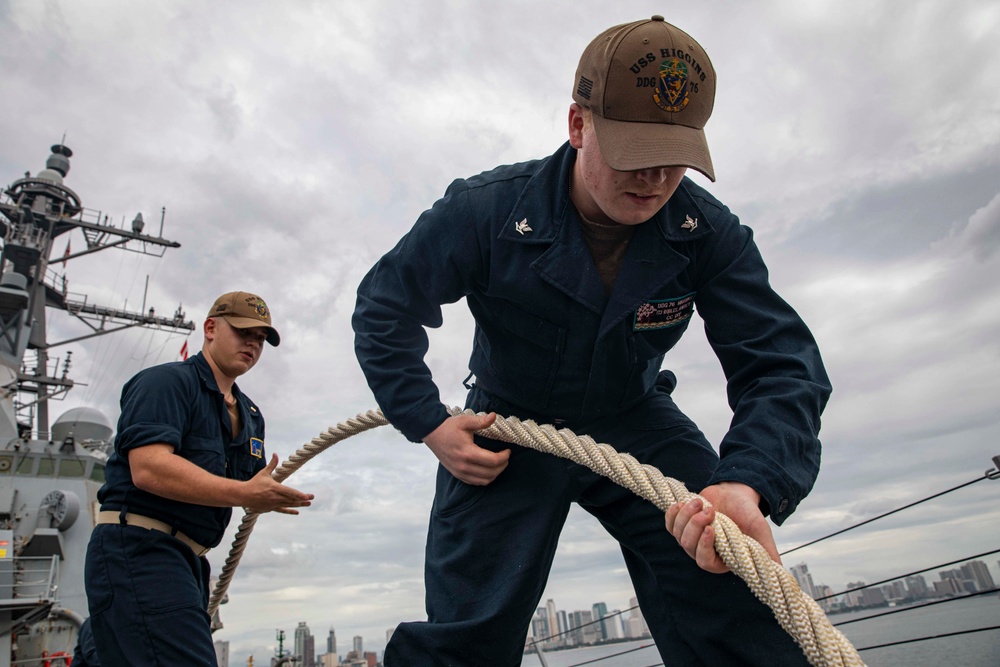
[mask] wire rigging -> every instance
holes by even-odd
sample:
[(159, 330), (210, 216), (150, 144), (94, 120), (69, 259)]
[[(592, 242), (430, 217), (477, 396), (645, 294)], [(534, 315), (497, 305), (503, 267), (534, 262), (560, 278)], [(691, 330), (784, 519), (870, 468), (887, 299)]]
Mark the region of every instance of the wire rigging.
[[(839, 535), (923, 503), (943, 496), (987, 479), (999, 479), (1000, 470), (990, 468), (982, 476), (894, 509), (780, 553), (784, 555)], [(838, 597), (866, 589), (878, 587), (894, 581), (1000, 553), (1000, 548), (913, 571), (876, 582), (859, 586), (826, 596), (816, 598), (817, 601)], [(1000, 592), (1000, 586), (988, 590), (896, 608), (862, 617), (834, 623), (833, 626), (841, 626), (891, 615), (969, 599)], [(997, 630), (1000, 626), (991, 626), (913, 638), (860, 648), (856, 651), (873, 650), (930, 640)], [(637, 607), (632, 607), (575, 628), (532, 641), (530, 645), (540, 654), (539, 644), (547, 642), (616, 615), (621, 615)], [(638, 646), (632, 649), (574, 664), (568, 667), (579, 667), (596, 663), (647, 648), (656, 647), (655, 643)], [(664, 663), (658, 663), (648, 667), (659, 667)]]
[(873, 650), (878, 649), (930, 640), (977, 633), (987, 631), (996, 630), (1000, 630), (1000, 626), (989, 627), (959, 631), (926, 636), (912, 639), (886, 643), (857, 649), (859, 651)]
[[(583, 665), (588, 665), (600, 662), (624, 655), (632, 653), (649, 648), (654, 648), (656, 644), (650, 643), (612, 654), (598, 658), (593, 659), (571, 665), (568, 667), (579, 667)], [(662, 666), (664, 663), (656, 663), (656, 665), (651, 665), (650, 667)]]
[(993, 478), (988, 471), (980, 477), (943, 491), (863, 521), (825, 536), (795, 547), (779, 553), (782, 556), (815, 544), (835, 536), (840, 535), (859, 527), (936, 498), (984, 480)]
[(1000, 591), (1000, 588), (995, 587), (986, 591), (981, 591), (961, 596), (936, 600), (924, 603), (895, 608), (882, 612), (859, 618), (839, 622), (832, 625), (836, 626), (840, 626), (863, 621), (866, 621), (894, 614), (912, 611), (924, 608), (943, 604), (956, 602)]

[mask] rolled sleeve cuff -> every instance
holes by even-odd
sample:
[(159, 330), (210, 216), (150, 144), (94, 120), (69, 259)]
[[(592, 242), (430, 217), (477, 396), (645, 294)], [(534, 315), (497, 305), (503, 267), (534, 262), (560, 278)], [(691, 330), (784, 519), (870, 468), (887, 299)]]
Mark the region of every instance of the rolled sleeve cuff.
[(434, 403), (419, 406), (403, 415), (390, 419), (394, 427), (398, 430), (410, 441), (416, 443), (423, 442), (424, 438), (436, 429), (450, 416), (445, 406), (439, 403)]
[(137, 447), (153, 444), (168, 444), (179, 450), (182, 445), (182, 434), (178, 428), (165, 424), (153, 423), (140, 423), (130, 425), (120, 432), (116, 439), (116, 449), (121, 453)]
[(795, 486), (792, 480), (782, 471), (759, 459), (747, 457), (727, 457), (722, 460), (709, 480), (708, 486), (722, 482), (736, 482), (746, 484), (761, 494), (762, 502), (762, 512), (769, 513), (772, 521), (777, 525), (781, 525), (795, 510), (801, 499), (800, 495), (794, 492)]

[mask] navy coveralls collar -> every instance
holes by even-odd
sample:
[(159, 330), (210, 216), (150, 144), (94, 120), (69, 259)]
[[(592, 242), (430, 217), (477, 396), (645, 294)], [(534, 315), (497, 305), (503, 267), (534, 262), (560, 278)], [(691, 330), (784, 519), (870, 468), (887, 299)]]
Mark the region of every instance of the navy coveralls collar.
[(209, 390), (218, 395), (218, 409), (220, 421), (223, 431), (228, 437), (228, 442), (243, 439), (236, 437), (243, 434), (246, 428), (246, 411), (248, 406), (244, 405), (245, 399), (235, 382), (232, 387), (232, 394), (237, 403), (240, 414), (241, 431), (237, 434), (232, 433), (232, 422), (225, 404), (224, 395), (217, 383), (214, 373), (202, 351), (189, 360), (194, 366), (203, 385)]
[(541, 278), (602, 318), (598, 336), (604, 336), (687, 267), (687, 257), (671, 248), (672, 244), (696, 240), (715, 232), (706, 216), (687, 190), (685, 178), (665, 206), (651, 220), (638, 225), (622, 263), (619, 276), (611, 295), (607, 297), (597, 275), (581, 280), (580, 260), (590, 261), (590, 251), (580, 227), (579, 215), (570, 195), (572, 172), (577, 153), (567, 142), (528, 182), (501, 231), (498, 240), (527, 245), (551, 244), (549, 248), (530, 266)]

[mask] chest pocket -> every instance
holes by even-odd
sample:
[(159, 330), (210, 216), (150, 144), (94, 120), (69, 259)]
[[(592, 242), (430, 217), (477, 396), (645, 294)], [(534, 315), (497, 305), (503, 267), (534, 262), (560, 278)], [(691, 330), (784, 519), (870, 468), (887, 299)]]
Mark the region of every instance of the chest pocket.
[(643, 361), (659, 357), (674, 347), (688, 327), (691, 318), (689, 317), (674, 325), (658, 329), (642, 330), (632, 332), (634, 361)]
[(225, 476), (226, 470), (226, 457), (219, 440), (189, 435), (185, 438), (181, 452), (183, 457), (198, 466), (213, 474), (220, 476)]
[(679, 340), (687, 328), (690, 321), (689, 319), (669, 327), (628, 333), (628, 350), (630, 366), (629, 374), (622, 397), (621, 407), (631, 406), (652, 388), (658, 377), (663, 357)]
[(503, 386), (518, 397), (518, 402), (525, 405), (543, 406), (547, 403), (559, 366), (560, 356), (564, 346), (566, 333), (565, 329), (511, 305), (507, 302), (497, 300), (493, 305), (491, 317), (478, 328), (477, 343), (482, 346), (494, 377)]
[[(241, 417), (247, 420), (243, 425), (239, 439), (231, 444), (227, 449), (227, 463), (229, 467), (229, 477), (244, 481), (254, 476), (265, 464), (265, 451), (263, 439), (263, 420), (257, 410), (244, 409), (241, 413)], [(251, 441), (256, 441), (256, 447)]]
[(235, 479), (243, 481), (250, 479), (257, 471), (259, 464), (263, 459), (252, 456), (250, 452), (250, 442), (248, 440), (239, 444), (234, 444), (229, 447), (229, 454), (227, 462), (230, 472), (229, 476)]

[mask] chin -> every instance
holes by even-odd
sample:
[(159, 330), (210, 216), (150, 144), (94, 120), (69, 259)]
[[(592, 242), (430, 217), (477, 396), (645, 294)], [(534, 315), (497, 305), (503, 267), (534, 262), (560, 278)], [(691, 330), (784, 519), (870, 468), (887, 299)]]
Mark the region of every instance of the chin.
[(650, 212), (634, 213), (613, 218), (617, 223), (622, 225), (633, 226), (645, 223), (655, 215), (656, 210)]

